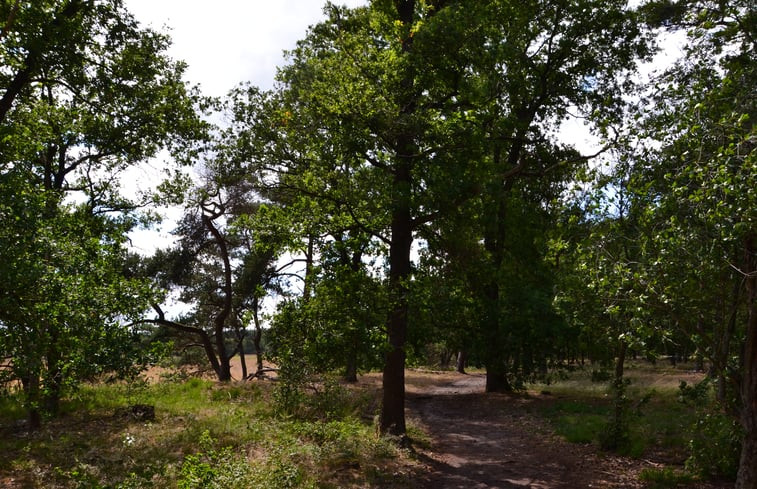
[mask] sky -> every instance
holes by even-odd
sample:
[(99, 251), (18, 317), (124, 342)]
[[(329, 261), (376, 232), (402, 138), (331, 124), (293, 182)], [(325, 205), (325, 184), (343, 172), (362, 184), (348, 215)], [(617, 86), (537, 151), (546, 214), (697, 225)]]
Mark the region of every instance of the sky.
[[(272, 88), (277, 68), (285, 63), (284, 51), (293, 49), (297, 41), (306, 35), (308, 27), (324, 19), (323, 10), (326, 0), (215, 0), (211, 3), (205, 0), (124, 0), (125, 6), (143, 26), (167, 33), (173, 39), (169, 55), (188, 64), (184, 79), (192, 85), (199, 85), (203, 95), (221, 97), (241, 82), (249, 82), (263, 89)], [(130, 233), (133, 250), (149, 255), (157, 247), (167, 247), (173, 240), (170, 232), (181, 213), (179, 208), (159, 210), (166, 218), (163, 224), (154, 230), (138, 230)], [(152, 184), (161, 180), (167, 156), (160, 156), (151, 161), (129, 170), (123, 178), (125, 192), (132, 193), (149, 190)], [(368, 0), (339, 0), (339, 4), (356, 7), (366, 4)]]
[[(241, 82), (249, 82), (263, 89), (272, 88), (277, 67), (285, 64), (284, 50), (294, 49), (297, 41), (306, 35), (308, 27), (322, 20), (325, 0), (215, 0), (211, 3), (205, 0), (124, 0), (125, 6), (142, 25), (169, 34), (173, 42), (169, 54), (172, 58), (187, 62), (186, 81), (193, 85), (199, 85), (203, 95), (221, 97)], [(130, 233), (133, 251), (150, 254), (155, 248), (168, 246), (174, 240), (170, 233), (181, 214), (180, 208), (162, 210), (167, 219), (158, 229), (137, 231)], [(152, 184), (160, 180), (166, 157), (160, 157), (133, 170), (125, 179), (132, 190), (146, 190)], [(598, 144), (583, 124), (577, 121), (569, 121), (563, 129), (564, 137), (584, 153), (592, 153)], [(367, 4), (369, 0), (334, 0), (339, 4), (355, 7)]]
[[(309, 26), (324, 18), (322, 9), (326, 0), (213, 0), (125, 0), (126, 7), (142, 24), (163, 32), (168, 32), (174, 42), (169, 54), (175, 59), (188, 62), (186, 77), (191, 84), (199, 83), (204, 95), (221, 96), (241, 82), (249, 82), (265, 89), (272, 87), (277, 66), (284, 65), (283, 51), (294, 48), (297, 40), (304, 37)], [(342, 0), (337, 3), (355, 7), (365, 4), (367, 0)]]
[[(215, 0), (211, 3), (206, 0), (124, 0), (126, 7), (141, 24), (169, 34), (173, 41), (169, 55), (188, 64), (185, 79), (192, 85), (198, 84), (205, 95), (221, 97), (241, 82), (249, 82), (263, 89), (272, 88), (277, 67), (285, 64), (284, 51), (294, 48), (297, 41), (305, 36), (308, 28), (324, 18), (323, 11), (325, 0)], [(158, 233), (143, 231), (134, 233), (132, 237), (135, 250), (150, 254), (156, 246), (164, 246), (172, 240), (168, 233), (180, 211), (173, 209), (165, 211), (169, 218)], [(125, 178), (130, 191), (145, 190), (153, 183), (161, 179), (161, 169), (165, 164), (166, 157), (160, 157), (134, 170)], [(585, 154), (594, 153), (597, 143), (583, 123), (576, 120), (567, 122), (563, 128), (564, 137)], [(336, 0), (337, 3), (353, 7), (367, 4), (369, 0)]]

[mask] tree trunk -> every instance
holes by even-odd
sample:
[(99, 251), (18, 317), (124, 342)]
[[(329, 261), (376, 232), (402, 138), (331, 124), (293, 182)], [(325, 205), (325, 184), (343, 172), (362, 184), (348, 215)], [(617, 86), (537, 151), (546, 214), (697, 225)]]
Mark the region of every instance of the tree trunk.
[[(383, 392), (379, 428), (382, 433), (405, 437), (406, 430), (405, 413), (405, 346), (408, 324), (408, 295), (407, 282), (411, 276), (411, 254), (413, 225), (411, 209), (412, 177), (413, 160), (418, 152), (415, 142), (416, 135), (411, 128), (396, 135), (394, 151), (396, 160), (392, 170), (391, 234), (389, 256), (389, 292), (392, 303), (387, 321), (388, 350), (386, 354), (382, 380)], [(410, 62), (401, 75), (401, 92), (398, 97), (400, 112), (398, 116), (402, 119), (409, 117), (416, 111), (417, 95), (415, 88), (415, 73)], [(414, 20), (415, 0), (394, 0), (399, 22), (409, 29)], [(408, 56), (412, 49), (412, 37), (409, 33), (402, 41), (402, 53)]]
[(618, 355), (616, 359), (615, 370), (615, 383), (622, 383), (624, 375), (624, 365), (628, 346), (625, 341), (621, 340), (618, 347)]
[(263, 373), (263, 357), (261, 345), (262, 335), (262, 330), (259, 319), (258, 310), (258, 299), (255, 297), (253, 308), (253, 316), (255, 327), (255, 331), (253, 335), (253, 343), (256, 355), (256, 369), (257, 367), (256, 375)]
[(456, 363), (456, 371), (462, 374), (466, 374), (465, 369), (467, 361), (467, 352), (464, 350), (460, 350), (458, 353)]
[(41, 427), (41, 413), (39, 407), (40, 398), (39, 379), (39, 373), (34, 373), (22, 376), (21, 380), (26, 400), (29, 428), (30, 431), (38, 431)]
[(382, 382), (383, 387), (382, 410), (380, 418), (380, 432), (400, 436), (404, 436), (406, 429), (404, 409), (405, 405), (405, 346), (408, 323), (408, 292), (406, 283), (411, 274), (411, 264), (412, 226), (410, 208), (410, 181), (411, 177), (409, 160), (400, 159), (394, 180), (395, 200), (392, 213), (391, 232), (389, 285), (392, 304), (387, 326), (389, 350), (386, 354)]
[(500, 366), (490, 365), (486, 365), (486, 381), (485, 392), (489, 393), (500, 392), (511, 393), (513, 389), (507, 377), (506, 370)]
[(357, 374), (357, 356), (355, 348), (351, 348), (347, 355), (344, 379), (348, 382), (354, 383), (358, 381)]
[(305, 259), (305, 266), (303, 290), (303, 294), (302, 296), (303, 302), (307, 303), (310, 300), (313, 277), (314, 251), (314, 238), (312, 233), (309, 233), (307, 239), (307, 245)]
[(242, 380), (247, 379), (248, 373), (246, 362), (244, 347), (244, 336), (243, 334), (239, 336), (238, 343), (238, 351), (239, 353), (242, 372)]
[(57, 416), (59, 409), (63, 386), (63, 374), (61, 366), (61, 356), (58, 348), (59, 332), (56, 326), (49, 327), (50, 340), (46, 354), (47, 368), (47, 376), (43, 398), (44, 409), (46, 413), (52, 416)]
[(744, 269), (747, 294), (747, 308), (748, 314), (743, 364), (744, 371), (741, 388), (742, 408), (740, 419), (745, 435), (742, 447), (739, 469), (735, 489), (757, 489), (757, 242), (757, 237), (751, 236), (746, 239), (745, 254), (745, 265)]
[(232, 312), (232, 303), (233, 283), (232, 270), (227, 243), (216, 226), (214, 225), (213, 220), (221, 216), (223, 211), (211, 206), (202, 205), (203, 214), (202, 219), (203, 223), (211, 234), (219, 250), (223, 263), (224, 280), (221, 286), (223, 293), (223, 307), (214, 318), (213, 329), (215, 344), (219, 364), (216, 372), (220, 382), (227, 382), (231, 380), (230, 356), (227, 352), (225, 341), (225, 333), (227, 322)]

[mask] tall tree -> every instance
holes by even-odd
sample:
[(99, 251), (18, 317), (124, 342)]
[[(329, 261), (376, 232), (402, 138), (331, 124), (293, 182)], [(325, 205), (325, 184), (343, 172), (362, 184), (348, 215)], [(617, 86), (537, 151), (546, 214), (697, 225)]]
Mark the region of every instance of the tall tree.
[[(199, 135), (202, 125), (195, 114), (195, 97), (182, 81), (183, 64), (172, 62), (165, 54), (169, 41), (165, 36), (141, 28), (118, 1), (54, 1), (1, 3), (0, 17), (7, 19), (0, 38), (0, 85), (3, 89), (0, 105), (0, 169), (4, 202), (25, 202), (28, 206), (7, 205), (2, 214), (3, 222), (19, 232), (4, 235), (15, 247), (2, 247), (0, 261), (18, 268), (5, 271), (15, 276), (26, 270), (24, 281), (3, 281), (0, 294), (5, 302), (2, 310), (3, 354), (12, 358), (25, 387), (33, 426), (38, 424), (41, 407), (54, 414), (65, 386), (74, 385), (86, 372), (106, 366), (112, 344), (103, 340), (127, 334), (120, 322), (146, 303), (146, 284), (115, 273), (122, 268), (125, 233), (144, 218), (136, 213), (141, 203), (125, 198), (119, 191), (120, 172), (155, 155), (162, 148), (177, 147)], [(24, 348), (36, 337), (35, 349)], [(92, 369), (81, 368), (89, 361)], [(37, 393), (44, 393), (42, 403)]]
[[(497, 218), (514, 177), (546, 171), (574, 154), (558, 149), (553, 159), (542, 156), (555, 153), (556, 145), (547, 143), (556, 123), (571, 107), (616, 109), (620, 73), (631, 66), (634, 55), (645, 52), (633, 20), (618, 2), (534, 2), (530, 3), (447, 1), (397, 1), (375, 1), (368, 7), (351, 10), (328, 5), (328, 19), (314, 28), (292, 53), (290, 65), (282, 69), (277, 129), (286, 134), (275, 138), (290, 150), (279, 152), (278, 166), (286, 184), (323, 202), (338, 202), (358, 227), (387, 244), (389, 307), (386, 324), (388, 346), (384, 365), (381, 431), (404, 435), (404, 378), (413, 244), (423, 228), (443, 215), (458, 212), (460, 204), (474, 197), (490, 199), (486, 212), (488, 253), (504, 262), (504, 242)], [(488, 295), (500, 297), (495, 280)]]
[(736, 488), (757, 488), (757, 361), (757, 200), (757, 163), (755, 159), (755, 82), (757, 75), (755, 56), (757, 29), (754, 6), (749, 1), (719, 2), (682, 1), (678, 2), (651, 2), (645, 7), (657, 24), (673, 29), (687, 28), (688, 40), (684, 58), (654, 81), (655, 91), (650, 97), (641, 149), (635, 156), (636, 191), (648, 195), (645, 221), (648, 231), (643, 245), (648, 265), (645, 281), (650, 302), (671, 314), (682, 330), (697, 341), (699, 349), (710, 356), (717, 372), (735, 394), (737, 406), (729, 406), (737, 415), (745, 434)]

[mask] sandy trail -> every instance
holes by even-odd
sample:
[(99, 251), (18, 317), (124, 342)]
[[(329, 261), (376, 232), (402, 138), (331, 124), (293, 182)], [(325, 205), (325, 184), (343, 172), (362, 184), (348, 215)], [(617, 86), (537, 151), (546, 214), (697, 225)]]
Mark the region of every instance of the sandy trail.
[[(431, 448), (419, 450), (420, 458), (428, 468), (416, 487), (432, 489), (528, 488), (537, 489), (602, 488), (643, 488), (637, 474), (645, 467), (651, 467), (647, 461), (629, 459), (599, 452), (594, 446), (568, 443), (555, 435), (546, 423), (530, 413), (537, 403), (552, 401), (546, 396), (517, 397), (498, 394), (484, 394), (484, 375), (460, 375), (456, 378), (444, 375), (436, 382), (408, 391), (408, 414), (432, 436)], [(695, 485), (701, 489), (719, 487), (712, 485)]]

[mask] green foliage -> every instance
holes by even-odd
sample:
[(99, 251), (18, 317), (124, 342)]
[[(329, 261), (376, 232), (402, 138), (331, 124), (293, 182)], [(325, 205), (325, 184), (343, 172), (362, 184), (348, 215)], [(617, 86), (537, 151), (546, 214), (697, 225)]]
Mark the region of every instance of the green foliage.
[(187, 149), (201, 135), (204, 126), (195, 113), (196, 96), (181, 79), (184, 66), (167, 58), (168, 37), (140, 27), (119, 1), (102, 0), (89, 2), (46, 0), (39, 2), (2, 3), (0, 17), (7, 19), (0, 42), (0, 84), (4, 89), (0, 105), (0, 214), (3, 224), (0, 243), (0, 356), (11, 361), (3, 376), (22, 382), (32, 425), (38, 425), (40, 412), (55, 415), (60, 398), (84, 380), (109, 372), (129, 377), (155, 358), (144, 349), (138, 332), (125, 326), (139, 316), (158, 295), (146, 281), (126, 274), (126, 233), (138, 225), (152, 222), (152, 215), (138, 211), (148, 200), (141, 195), (133, 200), (121, 195), (119, 184), (122, 172), (156, 155), (162, 149)]
[(230, 488), (249, 485), (252, 480), (254, 473), (250, 464), (229, 447), (218, 450), (214, 448), (215, 441), (210, 435), (208, 431), (203, 431), (199, 441), (200, 452), (186, 456), (180, 470), (180, 476), (177, 482), (178, 489), (200, 489), (213, 488), (217, 489)]
[(686, 468), (696, 474), (708, 477), (725, 477), (732, 480), (736, 478), (739, 467), (739, 460), (743, 435), (743, 429), (732, 417), (719, 413), (700, 413), (694, 424), (692, 435), (689, 445), (690, 455), (686, 462)]
[(735, 479), (738, 471), (741, 446), (744, 434), (740, 425), (734, 418), (721, 412), (713, 399), (712, 382), (708, 378), (691, 386), (682, 381), (679, 387), (679, 401), (696, 407), (696, 414), (693, 418), (691, 425), (691, 435), (688, 442), (689, 456), (686, 462), (687, 469), (695, 474), (706, 477), (724, 477), (730, 479)]

